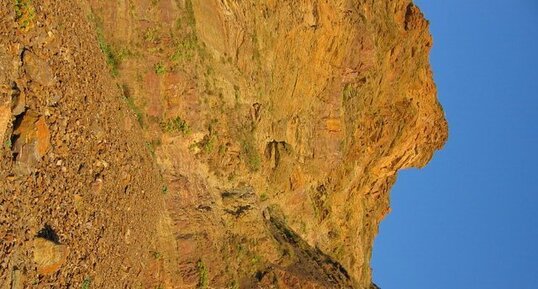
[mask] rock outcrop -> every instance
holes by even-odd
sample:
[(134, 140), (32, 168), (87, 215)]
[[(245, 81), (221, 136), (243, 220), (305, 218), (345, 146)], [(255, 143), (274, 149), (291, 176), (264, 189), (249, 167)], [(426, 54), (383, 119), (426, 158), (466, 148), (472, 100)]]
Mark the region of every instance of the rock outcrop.
[[(447, 124), (437, 99), (428, 57), (432, 43), (427, 20), (410, 0), (386, 1), (282, 1), (160, 0), (82, 1), (75, 7), (56, 1), (14, 7), (5, 0), (2, 18), (1, 62), (0, 135), (11, 144), (3, 150), (0, 204), (7, 208), (0, 216), (0, 223), (12, 223), (4, 233), (11, 241), (0, 246), (9, 255), (0, 270), (6, 276), (16, 272), (29, 276), (37, 271), (27, 265), (30, 240), (45, 222), (52, 224), (69, 253), (56, 274), (38, 279), (60, 287), (92, 279), (92, 286), (103, 286), (106, 278), (117, 277), (117, 287), (130, 288), (136, 285), (178, 288), (373, 288), (369, 263), (378, 225), (390, 210), (389, 192), (399, 169), (424, 166), (447, 139)], [(33, 220), (28, 226), (17, 221), (24, 215)], [(25, 147), (32, 146), (32, 158), (25, 157)], [(127, 256), (127, 266), (118, 262)]]

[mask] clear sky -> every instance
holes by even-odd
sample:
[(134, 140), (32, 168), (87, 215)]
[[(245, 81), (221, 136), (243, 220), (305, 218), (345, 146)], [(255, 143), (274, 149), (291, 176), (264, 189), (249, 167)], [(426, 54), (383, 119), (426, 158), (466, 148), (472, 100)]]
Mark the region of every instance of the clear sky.
[(449, 124), (449, 141), (426, 168), (421, 170), (406, 170), (399, 173), (398, 180), (391, 193), (393, 211), (382, 224), (375, 244), (373, 256), (374, 281), (383, 289), (494, 289), (499, 288), (538, 289), (538, 61), (538, 0), (449, 0), (416, 0), (428, 20), (435, 40), (431, 60), (440, 100), (444, 108)]

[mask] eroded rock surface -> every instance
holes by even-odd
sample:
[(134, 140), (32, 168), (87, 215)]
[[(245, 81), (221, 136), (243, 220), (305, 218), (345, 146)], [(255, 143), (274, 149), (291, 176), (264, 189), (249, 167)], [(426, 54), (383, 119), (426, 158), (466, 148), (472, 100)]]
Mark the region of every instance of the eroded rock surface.
[[(56, 1), (17, 7), (4, 0), (0, 62), (8, 68), (1, 70), (2, 91), (0, 125), (2, 140), (14, 140), (13, 147), (3, 149), (1, 202), (7, 209), (0, 221), (14, 224), (3, 234), (10, 240), (0, 248), (9, 255), (0, 266), (1, 276), (32, 276), (33, 268), (23, 266), (35, 230), (45, 222), (53, 224), (71, 250), (64, 263), (53, 276), (40, 281), (55, 282), (58, 287), (90, 281), (98, 289), (114, 276), (118, 288), (259, 288), (374, 288), (369, 265), (374, 237), (382, 220), (390, 210), (389, 192), (399, 169), (424, 166), (447, 139), (447, 124), (438, 101), (428, 58), (432, 42), (424, 16), (410, 0), (384, 1), (280, 1), (162, 0), (80, 1), (78, 6)], [(32, 222), (27, 226), (17, 221), (22, 210)], [(15, 200), (24, 185), (32, 193)], [(22, 148), (32, 146), (32, 158), (24, 157)], [(34, 199), (45, 207), (28, 209)]]
[(44, 275), (49, 275), (54, 273), (59, 270), (62, 265), (65, 261), (68, 255), (69, 250), (66, 246), (54, 243), (55, 242), (42, 238), (36, 238), (33, 242), (33, 258), (37, 268), (37, 273)]

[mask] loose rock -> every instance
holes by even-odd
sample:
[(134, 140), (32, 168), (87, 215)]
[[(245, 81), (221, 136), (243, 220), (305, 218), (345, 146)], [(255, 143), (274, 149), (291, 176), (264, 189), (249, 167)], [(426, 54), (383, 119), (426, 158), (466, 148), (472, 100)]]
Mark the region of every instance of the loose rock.
[(62, 265), (66, 260), (69, 251), (67, 246), (57, 244), (53, 242), (43, 238), (36, 238), (33, 243), (33, 259), (37, 267), (38, 273), (42, 275), (49, 275), (54, 273), (59, 270)]

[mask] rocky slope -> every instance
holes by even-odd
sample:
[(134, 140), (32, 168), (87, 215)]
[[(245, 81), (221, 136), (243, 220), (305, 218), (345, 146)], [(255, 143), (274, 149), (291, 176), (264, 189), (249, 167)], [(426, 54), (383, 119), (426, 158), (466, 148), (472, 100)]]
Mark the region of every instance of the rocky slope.
[(2, 261), (0, 272), (6, 288), (40, 287), (131, 288), (371, 288), (369, 260), (378, 225), (390, 209), (389, 191), (399, 169), (424, 166), (447, 139), (447, 125), (437, 98), (428, 59), (432, 41), (423, 13), (409, 1), (273, 1), (161, 0), (81, 1), (75, 5), (57, 1), (38, 2), (2, 0), (0, 67), (2, 94), (0, 101), (0, 135), (4, 142), (0, 183), (0, 229)]
[(0, 37), (1, 131), (2, 141), (0, 171), (0, 288), (90, 288), (131, 288), (152, 288), (161, 265), (150, 253), (160, 251), (157, 237), (160, 233), (158, 226), (166, 217), (162, 212), (162, 179), (146, 146), (138, 137), (141, 133), (131, 112), (109, 72), (95, 39), (93, 27), (86, 20), (85, 11), (64, 1), (30, 2), (32, 1), (2, 1), (0, 7)]

